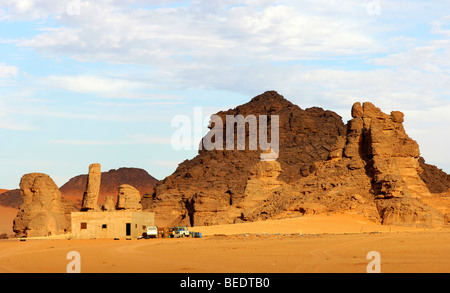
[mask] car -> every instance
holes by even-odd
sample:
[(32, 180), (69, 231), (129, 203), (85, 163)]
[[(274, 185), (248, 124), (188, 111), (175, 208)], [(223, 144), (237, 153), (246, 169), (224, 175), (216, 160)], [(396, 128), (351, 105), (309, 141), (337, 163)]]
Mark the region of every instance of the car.
[(190, 232), (188, 228), (189, 227), (178, 227), (178, 228), (176, 232), (176, 233), (180, 235), (180, 237), (188, 237), (190, 236)]
[(148, 227), (147, 228), (145, 237), (146, 239), (153, 238), (157, 238), (158, 236), (158, 230), (157, 226), (150, 226)]

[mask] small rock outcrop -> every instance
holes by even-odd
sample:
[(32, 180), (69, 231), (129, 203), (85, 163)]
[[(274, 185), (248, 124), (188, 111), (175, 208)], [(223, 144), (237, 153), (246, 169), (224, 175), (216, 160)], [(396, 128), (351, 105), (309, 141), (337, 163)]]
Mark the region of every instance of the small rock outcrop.
[(102, 206), (102, 211), (112, 211), (116, 210), (116, 208), (114, 203), (113, 196), (106, 196), (105, 199), (104, 204)]
[(20, 183), (20, 189), (23, 200), (13, 224), (13, 229), (17, 236), (22, 237), (27, 237), (46, 236), (62, 234), (70, 231), (70, 212), (75, 210), (73, 206), (69, 205), (62, 200), (60, 191), (55, 183), (48, 175), (40, 173), (31, 173), (23, 176)]
[(141, 211), (142, 209), (141, 200), (141, 196), (138, 190), (132, 186), (130, 185), (124, 184), (119, 187), (118, 194), (119, 192), (116, 206), (116, 210), (128, 210)]
[(100, 189), (101, 179), (101, 168), (100, 164), (91, 164), (89, 167), (89, 171), (85, 194), (83, 196), (81, 211), (96, 211), (99, 209), (98, 202), (98, 197)]
[(416, 226), (430, 228), (441, 227), (445, 224), (445, 220), (442, 214), (437, 210), (424, 203), (424, 202), (416, 198), (409, 197), (407, 198), (395, 198), (387, 200), (378, 201), (378, 207), (380, 215), (382, 219), (382, 224), (391, 225)]

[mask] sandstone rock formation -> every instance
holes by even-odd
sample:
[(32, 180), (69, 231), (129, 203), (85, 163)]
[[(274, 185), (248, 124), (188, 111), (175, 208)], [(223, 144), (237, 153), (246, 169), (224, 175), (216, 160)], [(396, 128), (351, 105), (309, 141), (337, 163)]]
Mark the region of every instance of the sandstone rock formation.
[[(403, 127), (404, 115), (396, 110), (387, 115), (370, 103), (355, 103), (351, 110), (353, 119), (345, 125), (336, 113), (315, 107), (303, 110), (275, 92), (271, 91), (255, 97), (249, 103), (216, 114), (224, 121), (227, 115), (257, 115), (279, 115), (279, 156), (275, 162), (261, 162), (260, 157), (262, 150), (211, 150), (201, 149), (195, 158), (182, 162), (174, 173), (158, 183), (153, 193), (145, 195), (142, 201), (144, 209), (155, 211), (157, 224), (162, 226), (181, 224), (194, 226), (220, 224), (298, 216), (310, 213), (356, 213), (385, 224), (441, 226), (444, 222), (443, 214), (423, 202), (432, 196), (420, 175), (422, 171), (419, 148), (416, 142), (407, 136)], [(246, 140), (250, 137), (249, 126), (245, 133)], [(224, 128), (222, 135), (226, 137), (227, 133)], [(221, 133), (211, 126), (215, 133)]]
[(248, 180), (247, 181), (242, 199), (237, 203), (236, 207), (242, 210), (240, 218), (243, 220), (248, 220), (248, 215), (252, 215), (262, 202), (266, 200), (272, 195), (273, 191), (285, 184), (284, 182), (277, 179), (282, 170), (279, 162), (275, 161), (261, 161), (256, 164), (251, 172)]
[[(195, 158), (182, 162), (174, 173), (156, 185), (154, 194), (144, 196), (143, 207), (156, 212), (156, 219), (163, 225), (177, 224), (206, 225), (232, 223), (240, 220), (242, 211), (237, 205), (242, 200), (247, 183), (255, 167), (260, 161), (261, 150), (224, 151), (201, 149)], [(227, 115), (237, 116), (260, 115), (279, 115), (279, 129), (280, 151), (278, 161), (283, 171), (277, 178), (286, 183), (294, 182), (300, 177), (305, 176), (314, 171), (315, 163), (327, 160), (329, 153), (329, 149), (335, 145), (340, 136), (345, 135), (346, 129), (340, 116), (330, 111), (325, 111), (319, 108), (302, 109), (288, 101), (275, 92), (268, 92), (256, 97), (246, 104), (227, 111), (222, 111), (216, 114), (224, 121)], [(248, 141), (250, 135), (247, 128), (245, 135)], [(226, 134), (224, 129), (224, 138)]]
[(112, 211), (116, 210), (116, 209), (113, 198), (112, 196), (106, 196), (105, 199), (104, 204), (102, 206), (102, 211)]
[[(101, 177), (100, 189), (98, 197), (98, 202), (103, 203), (107, 196), (115, 196), (120, 185), (124, 184), (128, 184), (136, 188), (142, 194), (151, 193), (153, 192), (153, 188), (158, 180), (152, 176), (145, 170), (138, 168), (120, 168), (116, 169), (113, 169), (106, 172), (102, 172), (100, 177)], [(63, 197), (69, 199), (78, 204), (80, 209), (83, 195), (86, 189), (88, 175), (79, 175), (72, 178), (59, 188)]]
[(349, 122), (348, 143), (344, 149), (347, 156), (352, 158), (360, 156), (366, 163), (367, 174), (372, 178), (372, 187), (378, 209), (383, 223), (388, 224), (417, 224), (421, 223), (427, 226), (439, 226), (443, 224), (442, 215), (436, 210), (424, 204), (420, 199), (432, 197), (427, 186), (420, 176), (423, 171), (419, 163), (420, 153), (418, 143), (407, 136), (403, 127), (404, 114), (398, 111), (392, 111), (390, 115), (385, 114), (371, 103), (367, 102), (361, 106), (358, 102), (352, 107), (360, 110)]
[(131, 210), (138, 211), (142, 210), (141, 200), (141, 196), (138, 190), (132, 186), (125, 184), (119, 187), (118, 193), (118, 198), (116, 206), (116, 210)]
[(410, 197), (404, 198), (395, 198), (387, 200), (378, 201), (377, 205), (383, 224), (391, 224), (398, 225), (417, 226), (431, 228), (436, 227), (440, 227), (444, 225), (445, 220), (442, 213), (426, 204), (422, 201), (416, 198)]
[(84, 192), (82, 205), (81, 207), (81, 211), (96, 211), (99, 209), (98, 202), (98, 197), (100, 188), (101, 178), (101, 168), (100, 164), (91, 164), (89, 167), (89, 171), (85, 194)]
[[(346, 147), (346, 156), (351, 157), (360, 156), (369, 163), (368, 168), (373, 179), (376, 196), (387, 198), (408, 196), (421, 197), (432, 196), (425, 184), (418, 175), (421, 171), (418, 160), (420, 155), (419, 147), (417, 143), (406, 135), (402, 124), (403, 120), (403, 113), (394, 110), (390, 115), (385, 114), (371, 103), (367, 102), (362, 105), (362, 110), (358, 113), (362, 117), (355, 117), (349, 121), (349, 142)], [(356, 103), (360, 107), (360, 103)]]
[(23, 176), (20, 183), (20, 188), (23, 201), (13, 224), (13, 229), (17, 236), (24, 236), (28, 237), (41, 236), (45, 236), (61, 234), (70, 231), (70, 212), (74, 211), (74, 207), (62, 201), (60, 191), (52, 179), (48, 175), (40, 173), (32, 173)]

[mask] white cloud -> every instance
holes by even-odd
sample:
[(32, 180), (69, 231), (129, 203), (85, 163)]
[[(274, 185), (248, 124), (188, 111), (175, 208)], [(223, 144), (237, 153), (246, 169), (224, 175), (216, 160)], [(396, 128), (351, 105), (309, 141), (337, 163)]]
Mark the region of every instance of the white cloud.
[[(222, 58), (248, 58), (252, 60), (283, 60), (311, 58), (329, 56), (359, 54), (379, 50), (376, 43), (367, 33), (368, 29), (367, 24), (355, 18), (330, 18), (326, 15), (313, 15), (305, 13), (301, 5), (292, 6), (292, 1), (285, 5), (266, 5), (255, 9), (252, 1), (248, 2), (248, 6), (232, 7), (228, 9), (218, 2), (207, 5), (210, 1), (198, 1), (191, 5), (174, 8), (165, 8), (145, 10), (141, 9), (135, 10), (114, 6), (117, 2), (82, 2), (80, 17), (73, 17), (62, 14), (59, 19), (62, 26), (46, 30), (32, 39), (23, 41), (21, 45), (35, 48), (46, 54), (64, 54), (80, 60), (100, 60), (108, 62), (121, 62), (154, 65), (162, 64), (176, 69), (185, 56), (200, 61), (218, 61)], [(238, 1), (229, 1), (225, 4), (232, 5)]]
[(432, 27), (432, 31), (431, 32), (433, 33), (442, 35), (446, 37), (450, 37), (450, 29), (443, 28), (450, 25), (450, 15), (442, 17), (438, 20), (434, 21), (431, 23)]
[(122, 139), (110, 140), (93, 140), (71, 139), (56, 139), (48, 141), (52, 144), (75, 145), (83, 146), (106, 145), (125, 145), (148, 144), (152, 145), (157, 144), (171, 144), (170, 138), (166, 138), (152, 135), (142, 134), (136, 133), (138, 134), (131, 134)]
[(19, 69), (15, 66), (9, 65), (2, 63), (0, 63), (0, 78), (8, 78), (17, 76)]
[(41, 83), (51, 88), (58, 88), (79, 93), (88, 93), (103, 94), (132, 91), (143, 86), (141, 83), (119, 78), (112, 78), (90, 75), (71, 76), (69, 75), (54, 75), (41, 78)]
[[(266, 1), (251, 0), (245, 1), (230, 0), (222, 1), (199, 0), (180, 5), (181, 1), (122, 1), (116, 0), (80, 1), (80, 15), (67, 15), (68, 1), (24, 1), (0, 0), (5, 12), (0, 17), (11, 21), (23, 19), (42, 20), (52, 18), (52, 26), (47, 28), (43, 22), (33, 38), (16, 40), (13, 44), (33, 49), (50, 58), (69, 57), (79, 61), (114, 64), (124, 63), (147, 67), (149, 76), (139, 79), (126, 74), (53, 75), (40, 78), (40, 85), (83, 94), (94, 94), (100, 97), (119, 99), (154, 99), (157, 104), (163, 103), (155, 96), (146, 97), (144, 91), (157, 88), (174, 89), (179, 92), (186, 89), (215, 90), (244, 93), (250, 97), (266, 90), (275, 90), (302, 107), (317, 105), (329, 110), (346, 109), (342, 116), (347, 118), (354, 101), (371, 101), (384, 111), (399, 110), (407, 112), (407, 121), (420, 121), (443, 134), (450, 123), (448, 112), (447, 102), (450, 94), (450, 65), (449, 16), (442, 17), (447, 4), (412, 0), (392, 1), (380, 0), (380, 16), (368, 15), (367, 5), (375, 1), (344, 0)], [(40, 111), (17, 109), (21, 114), (88, 119), (138, 121), (150, 119), (138, 116), (118, 117), (110, 113), (98, 117), (94, 114), (44, 109)], [(420, 126), (413, 126), (407, 122), (408, 126), (426, 146), (430, 138)], [(14, 77), (17, 73), (13, 67), (0, 64), (0, 77)], [(148, 143), (162, 143), (157, 138), (137, 135), (129, 141)], [(88, 102), (90, 106), (133, 106), (128, 101), (115, 103)], [(99, 144), (120, 142), (112, 141), (54, 141), (60, 143)], [(349, 61), (350, 65), (339, 66), (340, 60)], [(415, 21), (423, 31), (416, 32)], [(447, 153), (442, 148), (439, 153)]]
[(419, 143), (421, 154), (425, 158), (427, 163), (434, 164), (448, 172), (450, 172), (450, 156), (448, 156), (448, 147), (450, 144), (450, 136), (447, 135), (450, 124), (450, 119), (448, 113), (450, 113), (450, 102), (446, 102), (438, 107), (434, 107), (427, 109), (423, 109), (409, 110), (405, 111), (405, 128), (410, 137), (414, 139)]

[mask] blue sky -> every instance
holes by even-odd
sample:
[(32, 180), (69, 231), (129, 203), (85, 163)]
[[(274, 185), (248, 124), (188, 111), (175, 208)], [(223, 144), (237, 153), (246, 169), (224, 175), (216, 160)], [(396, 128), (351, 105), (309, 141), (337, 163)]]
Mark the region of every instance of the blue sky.
[(346, 122), (350, 117), (350, 108), (355, 101), (371, 101), (384, 111), (400, 110), (406, 114), (405, 128), (408, 134), (418, 142), (426, 161), (450, 172), (449, 144), (450, 106), (450, 1), (337, 0), (325, 1), (252, 0), (136, 1), (103, 0), (97, 1), (67, 0), (0, 0), (0, 188), (17, 188), (23, 174), (34, 172), (48, 173), (59, 186), (75, 175), (86, 173), (90, 163), (100, 162), (104, 171), (121, 167), (140, 167), (160, 180), (171, 174), (179, 163), (196, 155), (196, 149), (176, 151), (171, 144), (171, 137), (177, 129), (171, 126), (172, 118), (181, 114), (193, 116), (195, 107), (201, 107), (204, 116), (242, 104), (266, 90), (275, 90), (302, 108), (317, 106), (337, 112)]

